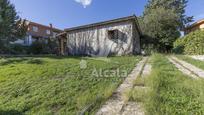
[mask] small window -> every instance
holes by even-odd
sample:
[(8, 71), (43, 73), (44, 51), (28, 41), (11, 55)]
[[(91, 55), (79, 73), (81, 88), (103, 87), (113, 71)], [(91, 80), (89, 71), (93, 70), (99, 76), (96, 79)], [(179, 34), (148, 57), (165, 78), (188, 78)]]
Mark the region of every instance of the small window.
[(34, 26), (33, 25), (33, 30), (34, 32), (38, 32), (38, 27)]
[(50, 35), (51, 33), (51, 31), (50, 30), (46, 30), (46, 34)]
[(109, 29), (108, 34), (109, 39), (118, 39), (118, 30), (110, 30)]

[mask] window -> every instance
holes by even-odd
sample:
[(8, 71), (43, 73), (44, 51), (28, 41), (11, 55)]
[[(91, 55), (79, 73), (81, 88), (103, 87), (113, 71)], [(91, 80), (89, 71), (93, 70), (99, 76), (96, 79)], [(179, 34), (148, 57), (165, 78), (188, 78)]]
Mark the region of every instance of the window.
[(108, 34), (109, 39), (118, 39), (118, 30), (110, 30), (109, 29)]
[(34, 26), (33, 25), (33, 30), (34, 32), (38, 32), (38, 27)]
[(51, 33), (51, 31), (50, 30), (46, 30), (46, 34), (50, 35)]
[(25, 46), (26, 45), (29, 45), (29, 37), (27, 36), (24, 41)]
[(55, 32), (53, 32), (53, 37), (56, 37), (57, 35), (57, 33)]

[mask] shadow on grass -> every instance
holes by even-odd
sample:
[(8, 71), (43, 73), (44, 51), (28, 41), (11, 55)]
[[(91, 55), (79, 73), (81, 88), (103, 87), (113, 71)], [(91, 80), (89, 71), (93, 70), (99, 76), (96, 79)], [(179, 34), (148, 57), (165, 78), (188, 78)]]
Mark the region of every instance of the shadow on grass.
[(39, 59), (30, 59), (32, 60), (28, 60), (27, 63), (28, 64), (39, 64), (39, 65), (44, 63), (44, 61)]
[(50, 55), (11, 55), (1, 56), (0, 54), (0, 58), (5, 59), (7, 59), (12, 58), (10, 59), (15, 58), (43, 58), (58, 59), (65, 59), (69, 58), (80, 59), (86, 56), (64, 56)]
[(10, 110), (6, 111), (0, 110), (0, 115), (25, 115), (23, 113), (16, 110)]
[(29, 60), (30, 59), (22, 58), (17, 59), (13, 59), (3, 58), (7, 60), (2, 62), (0, 64), (2, 66), (11, 64), (15, 63), (19, 63), (24, 62)]
[(6, 61), (1, 62), (0, 65), (1, 66), (5, 66), (11, 64), (15, 64), (25, 62), (28, 64), (42, 64), (46, 61), (40, 59), (26, 58), (20, 58), (14, 59), (10, 58), (9, 60), (7, 57)]

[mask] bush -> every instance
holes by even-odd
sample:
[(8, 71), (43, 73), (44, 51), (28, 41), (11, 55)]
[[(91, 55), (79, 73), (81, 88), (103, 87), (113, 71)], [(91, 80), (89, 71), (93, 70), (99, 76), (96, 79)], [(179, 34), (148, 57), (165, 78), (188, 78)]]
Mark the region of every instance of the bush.
[(29, 47), (27, 46), (23, 46), (19, 44), (14, 44), (9, 47), (11, 55), (12, 54), (27, 54), (29, 50)]
[(26, 54), (29, 52), (29, 47), (27, 46), (23, 46), (19, 44), (9, 44), (8, 46), (4, 45), (0, 46), (0, 54), (9, 54), (13, 55)]
[(56, 48), (58, 48), (57, 41), (55, 40), (48, 39), (48, 40), (47, 44), (45, 41), (36, 41), (33, 43), (32, 44), (30, 47), (30, 52), (28, 53), (35, 54), (57, 54), (58, 53), (58, 49)]
[(28, 53), (37, 54), (43, 54), (43, 51), (46, 45), (44, 42), (36, 41), (35, 42), (34, 41), (30, 47), (30, 52)]
[(175, 41), (174, 46), (174, 53), (176, 53), (183, 54), (181, 53), (192, 55), (203, 55), (204, 53), (204, 32), (202, 31), (197, 31), (193, 32), (187, 35), (182, 38), (179, 39)]

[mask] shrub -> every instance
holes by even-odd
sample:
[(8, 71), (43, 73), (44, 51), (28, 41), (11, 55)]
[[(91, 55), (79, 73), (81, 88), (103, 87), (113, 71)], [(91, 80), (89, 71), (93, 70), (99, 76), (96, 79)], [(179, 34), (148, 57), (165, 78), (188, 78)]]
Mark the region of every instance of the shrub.
[(27, 46), (23, 46), (19, 44), (14, 44), (9, 46), (9, 51), (10, 49), (9, 53), (14, 54), (27, 54), (29, 49), (29, 47)]
[(50, 40), (49, 38), (47, 44), (44, 40), (38, 41), (36, 41), (33, 43), (32, 44), (30, 47), (30, 53), (33, 54), (57, 54), (58, 52), (58, 51), (57, 47), (58, 49), (57, 42), (56, 40)]
[(43, 50), (46, 44), (44, 42), (36, 41), (35, 43), (34, 41), (30, 47), (30, 53), (35, 54), (42, 54), (43, 52)]
[(196, 31), (194, 32), (193, 32), (187, 35), (182, 38), (179, 39), (175, 41), (174, 46), (174, 52), (176, 53), (180, 53), (180, 54), (182, 53), (192, 55), (200, 55), (204, 54), (204, 32), (202, 31)]

